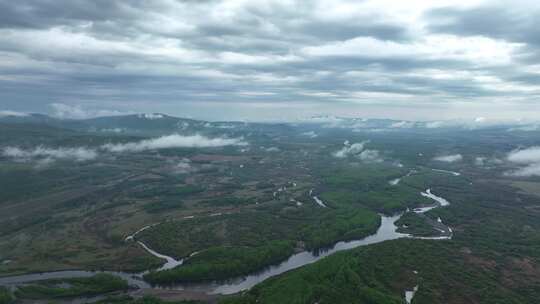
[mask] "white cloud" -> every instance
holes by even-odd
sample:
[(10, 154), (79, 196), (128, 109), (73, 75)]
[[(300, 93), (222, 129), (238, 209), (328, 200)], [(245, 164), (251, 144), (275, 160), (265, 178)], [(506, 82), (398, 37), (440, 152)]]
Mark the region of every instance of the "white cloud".
[(0, 111), (0, 117), (14, 116), (18, 117), (22, 117), (29, 116), (29, 114), (27, 113), (14, 111), (6, 110), (2, 110), (4, 111)]
[(357, 156), (363, 161), (366, 162), (382, 162), (382, 159), (378, 150), (373, 150), (367, 149), (363, 151)]
[(411, 128), (413, 127), (415, 123), (413, 122), (403, 121), (399, 121), (401, 122), (396, 122), (391, 124), (390, 127), (393, 128)]
[(59, 103), (52, 103), (54, 104), (50, 104), (54, 111), (53, 115), (60, 118), (88, 118), (88, 116), (86, 112), (81, 108), (77, 106), (73, 106)]
[(534, 163), (536, 164), (531, 164), (522, 168), (516, 170), (505, 174), (507, 175), (521, 177), (523, 177), (540, 176), (540, 163)]
[(346, 41), (332, 42), (317, 46), (310, 46), (302, 49), (303, 53), (309, 56), (363, 56), (373, 58), (377, 58), (414, 57), (418, 56), (431, 59), (465, 60), (473, 62), (477, 64), (505, 64), (511, 61), (513, 51), (519, 48), (521, 45), (517, 43), (511, 43), (501, 40), (497, 40), (481, 36), (465, 37), (443, 34), (434, 34), (427, 36), (413, 43), (403, 43), (391, 41), (380, 40), (373, 37), (357, 37)]
[(314, 138), (318, 137), (318, 134), (317, 133), (313, 131), (308, 131), (310, 132), (305, 132), (300, 135), (306, 136), (310, 138)]
[(455, 154), (451, 155), (446, 155), (435, 157), (434, 160), (438, 161), (451, 163), (456, 162), (462, 161), (463, 158), (461, 154)]
[(125, 129), (121, 128), (107, 128), (99, 130), (102, 132), (113, 133), (120, 133), (125, 132)]
[(534, 124), (530, 125), (528, 125), (517, 127), (510, 128), (506, 131), (512, 132), (513, 131), (518, 131), (529, 132), (536, 131), (540, 130), (540, 125)]
[(475, 165), (480, 167), (484, 166), (487, 159), (486, 157), (476, 157), (475, 160)]
[(156, 113), (148, 113), (144, 114), (140, 114), (139, 117), (141, 118), (145, 118), (151, 120), (159, 119), (164, 118), (164, 115)]
[(137, 152), (146, 150), (150, 150), (172, 148), (198, 148), (209, 147), (238, 146), (244, 146), (249, 144), (241, 138), (226, 138), (222, 137), (216, 138), (210, 138), (200, 135), (193, 135), (187, 136), (176, 134), (165, 136), (152, 139), (143, 140), (136, 142), (113, 144), (109, 143), (102, 146), (102, 149), (113, 152)]
[(424, 126), (429, 129), (440, 128), (460, 128), (470, 130), (485, 128), (506, 126), (510, 127), (506, 131), (534, 131), (539, 129), (539, 125), (533, 121), (522, 121), (514, 119), (492, 119), (481, 116), (468, 119), (453, 119), (441, 121), (434, 121), (424, 122)]
[(365, 149), (365, 145), (370, 141), (362, 141), (364, 142), (350, 144), (348, 140), (344, 142), (344, 147), (337, 151), (332, 154), (334, 157), (341, 158), (345, 158), (351, 156), (355, 157), (365, 162), (381, 162), (383, 161), (378, 150), (370, 149)]
[[(184, 136), (176, 134), (157, 138), (135, 142), (116, 144), (104, 144), (99, 149), (111, 152), (138, 152), (146, 150), (187, 147), (198, 148), (208, 147), (239, 146), (245, 146), (249, 144), (241, 138), (209, 138), (200, 135)], [(39, 165), (46, 165), (58, 160), (87, 161), (92, 160), (97, 158), (99, 154), (97, 150), (85, 147), (64, 147), (52, 148), (43, 146), (39, 146), (31, 149), (25, 149), (14, 146), (8, 146), (1, 149), (1, 155), (12, 159), (18, 162), (25, 162), (34, 161)], [(182, 173), (192, 172), (196, 169), (191, 166), (189, 159), (183, 159), (174, 168), (175, 171)]]
[(349, 144), (349, 141), (345, 141), (344, 146), (343, 148), (333, 153), (333, 157), (334, 156), (338, 158), (345, 158), (351, 155), (355, 155), (362, 152), (364, 149), (365, 144), (369, 141), (364, 141), (359, 143)]
[(12, 146), (3, 148), (3, 155), (14, 159), (18, 161), (25, 161), (38, 160), (41, 162), (49, 163), (55, 160), (64, 160), (85, 161), (95, 159), (98, 154), (95, 150), (83, 147), (67, 148), (50, 148), (42, 146), (39, 146), (33, 149), (22, 149), (18, 147), (10, 147)]
[(474, 121), (476, 123), (482, 123), (486, 122), (487, 119), (484, 117), (476, 117)]
[(84, 119), (103, 116), (114, 116), (123, 115), (129, 113), (112, 110), (103, 110), (105, 109), (94, 110), (86, 109), (78, 105), (70, 105), (59, 103), (53, 103), (49, 105), (53, 110), (53, 116), (63, 119)]
[(444, 122), (440, 121), (433, 121), (431, 122), (427, 122), (425, 125), (426, 128), (430, 128), (431, 129), (436, 128), (440, 128), (444, 126)]
[(221, 125), (217, 125), (214, 127), (221, 129), (232, 129), (236, 128), (236, 126), (231, 124), (219, 124)]
[(217, 123), (206, 122), (204, 125), (204, 127), (209, 128), (228, 129), (235, 129), (236, 127), (234, 124), (224, 123), (221, 122)]
[(278, 152), (281, 150), (277, 147), (271, 147), (263, 149), (267, 152)]
[(507, 157), (507, 159), (511, 162), (522, 164), (539, 163), (540, 163), (540, 146), (534, 146), (536, 147), (531, 147), (526, 149), (520, 150), (515, 150), (509, 153)]
[(525, 177), (536, 176), (540, 176), (540, 146), (536, 146), (525, 149), (515, 150), (510, 152), (507, 157), (507, 161), (525, 166), (516, 170), (506, 173), (506, 175), (512, 176)]
[(192, 166), (190, 160), (186, 158), (183, 158), (182, 160), (175, 165), (173, 171), (179, 174), (186, 174), (190, 173), (195, 172), (198, 170)]
[(318, 116), (313, 116), (306, 118), (299, 119), (302, 121), (317, 123), (339, 123), (344, 121), (344, 119), (342, 118), (330, 115), (316, 115)]
[[(498, 115), (506, 117), (523, 113), (533, 117), (538, 107), (530, 102), (540, 91), (534, 76), (538, 70), (536, 61), (521, 58), (533, 58), (538, 51), (534, 38), (537, 7), (532, 1), (496, 1), (474, 0), (463, 3), (447, 0), (436, 1), (346, 0), (305, 2), (296, 0), (278, 1), (133, 1), (120, 5), (111, 0), (101, 7), (106, 16), (88, 11), (70, 1), (7, 1), (6, 12), (10, 17), (0, 32), (0, 43), (3, 47), (0, 69), (11, 72), (0, 76), (0, 80), (9, 82), (18, 97), (13, 101), (7, 91), (2, 96), (7, 106), (19, 109), (26, 105), (30, 111), (43, 109), (43, 100), (60, 100), (65, 103), (92, 102), (124, 111), (129, 104), (135, 112), (161, 111), (177, 115), (189, 114), (206, 119), (293, 119), (297, 116), (321, 113), (404, 119), (469, 118)], [(58, 108), (58, 117), (83, 118), (97, 115), (76, 105), (74, 109)], [(477, 26), (458, 21), (474, 20), (484, 25), (482, 18), (496, 18), (508, 14), (509, 19), (501, 18), (499, 24), (509, 25), (502, 28)], [(482, 12), (487, 6), (495, 15), (483, 14), (474, 19), (465, 18), (472, 12)], [(200, 108), (202, 101), (219, 104), (211, 112)], [(264, 103), (275, 105), (274, 109), (266, 111), (251, 110)], [(429, 17), (437, 7), (449, 11), (436, 18)], [(231, 111), (232, 101), (249, 104), (249, 108), (241, 106)], [(460, 100), (475, 108), (472, 112), (460, 106)], [(306, 105), (317, 98), (314, 107)], [(434, 26), (444, 26), (442, 30), (433, 30)], [(63, 101), (68, 95), (74, 101)], [(362, 102), (370, 105), (355, 105)]]

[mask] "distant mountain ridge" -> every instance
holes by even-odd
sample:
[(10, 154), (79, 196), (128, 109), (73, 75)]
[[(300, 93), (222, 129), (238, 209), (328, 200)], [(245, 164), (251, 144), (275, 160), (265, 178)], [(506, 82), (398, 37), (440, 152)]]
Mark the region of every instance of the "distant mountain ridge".
[(0, 123), (19, 123), (47, 125), (53, 127), (88, 132), (111, 133), (119, 133), (145, 135), (165, 134), (173, 132), (192, 133), (198, 132), (211, 133), (218, 131), (230, 133), (236, 131), (289, 131), (294, 127), (304, 128), (349, 129), (355, 131), (379, 131), (418, 130), (435, 131), (439, 129), (487, 129), (528, 132), (540, 130), (539, 124), (530, 123), (515, 123), (440, 121), (427, 121), (423, 122), (403, 120), (354, 118), (324, 115), (320, 116), (315, 116), (292, 123), (267, 123), (228, 121), (209, 121), (177, 117), (159, 113), (143, 113), (114, 116), (110, 116), (82, 119), (64, 119), (53, 117), (43, 114), (9, 115), (0, 116)]

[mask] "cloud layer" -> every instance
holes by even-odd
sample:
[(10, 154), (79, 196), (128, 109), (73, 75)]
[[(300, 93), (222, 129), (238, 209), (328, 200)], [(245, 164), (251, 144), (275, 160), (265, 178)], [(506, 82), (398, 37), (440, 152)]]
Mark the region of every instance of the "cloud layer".
[[(59, 160), (86, 161), (92, 160), (97, 158), (101, 152), (123, 153), (124, 152), (139, 152), (149, 150), (154, 150), (172, 148), (206, 148), (230, 146), (246, 146), (249, 144), (241, 138), (228, 138), (222, 137), (210, 138), (200, 135), (185, 136), (176, 134), (134, 142), (112, 144), (114, 143), (105, 144), (96, 149), (84, 147), (58, 147), (54, 148), (42, 146), (38, 146), (31, 149), (25, 149), (13, 146), (4, 147), (1, 151), (3, 156), (21, 162), (35, 161), (41, 164), (47, 164)], [(176, 165), (175, 170), (184, 173), (188, 173), (193, 169), (188, 159), (184, 159)]]
[(333, 157), (334, 156), (338, 158), (345, 158), (351, 155), (356, 155), (360, 153), (364, 150), (364, 148), (365, 144), (369, 141), (365, 141), (358, 143), (351, 144), (347, 141), (346, 141), (341, 149), (333, 153)]
[(507, 158), (508, 161), (524, 166), (507, 174), (509, 175), (524, 177), (536, 176), (540, 176), (540, 147), (536, 146), (525, 149), (511, 151), (508, 155)]
[(453, 154), (451, 155), (445, 155), (434, 157), (434, 159), (435, 161), (446, 162), (450, 163), (462, 161), (463, 159), (462, 155), (460, 154)]
[(370, 141), (364, 141), (359, 143), (355, 143), (351, 144), (347, 141), (346, 141), (341, 149), (333, 153), (332, 155), (337, 158), (341, 158), (354, 157), (359, 159), (365, 162), (381, 162), (382, 159), (378, 150), (366, 149), (365, 146)]
[(0, 111), (0, 117), (5, 117), (9, 116), (22, 117), (28, 116), (28, 114), (26, 113), (14, 111), (4, 110), (5, 111)]
[(86, 161), (95, 159), (99, 154), (93, 149), (83, 147), (69, 148), (50, 148), (42, 146), (39, 146), (33, 149), (23, 149), (16, 147), (5, 147), (2, 154), (7, 157), (12, 158), (18, 161), (30, 161), (37, 160), (43, 163), (51, 162), (57, 160), (63, 160)]
[(59, 118), (66, 119), (64, 118), (75, 119), (84, 119), (102, 116), (115, 116), (129, 114), (128, 112), (123, 112), (112, 110), (105, 110), (101, 109), (93, 110), (81, 107), (80, 105), (71, 105), (60, 103), (53, 103), (49, 105), (52, 110), (52, 115)]
[(241, 138), (210, 138), (200, 135), (185, 136), (177, 134), (176, 134), (135, 142), (112, 144), (112, 143), (103, 145), (101, 149), (112, 152), (138, 152), (146, 150), (151, 150), (171, 148), (201, 148), (212, 147), (235, 146), (244, 146), (249, 145)]
[(531, 116), (539, 110), (540, 82), (537, 66), (540, 58), (540, 4), (533, 1), (405, 1), (372, 0), (302, 1), (298, 0), (226, 1), (103, 1), (60, 0), (52, 1), (19, 0), (0, 2), (0, 99), (5, 110), (40, 112), (52, 110), (60, 116), (88, 117), (81, 109), (90, 106), (96, 108), (91, 115), (99, 114), (100, 109), (115, 112), (159, 112), (213, 119), (267, 118), (282, 119), (322, 113), (375, 117), (388, 116), (406, 119), (439, 119), (464, 117), (502, 117)]
[(521, 164), (536, 163), (540, 163), (540, 147), (532, 147), (527, 149), (511, 151), (508, 156), (508, 160), (512, 162)]
[(184, 158), (176, 164), (173, 168), (173, 171), (178, 174), (186, 174), (190, 173), (198, 171), (197, 170), (197, 169), (191, 165), (191, 161), (189, 159), (185, 158)]

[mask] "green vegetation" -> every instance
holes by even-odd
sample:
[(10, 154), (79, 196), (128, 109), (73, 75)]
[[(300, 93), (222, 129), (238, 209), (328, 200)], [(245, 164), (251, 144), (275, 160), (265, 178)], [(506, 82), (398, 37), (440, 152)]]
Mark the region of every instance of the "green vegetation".
[(10, 304), (14, 302), (14, 298), (10, 291), (7, 288), (0, 286), (0, 304)]
[[(508, 163), (493, 164), (491, 168), (478, 167), (473, 163), (476, 156), (503, 159), (509, 150), (539, 144), (539, 134), (515, 137), (515, 133), (484, 130), (394, 130), (390, 132), (353, 132), (349, 130), (285, 125), (237, 125), (236, 129), (202, 128), (192, 121), (189, 131), (216, 136), (244, 137), (250, 144), (250, 150), (240, 151), (241, 147), (169, 149), (124, 153), (100, 152), (100, 157), (90, 161), (59, 160), (45, 164), (34, 160), (20, 161), (0, 154), (0, 275), (76, 268), (139, 271), (155, 268), (163, 261), (146, 252), (134, 242), (124, 242), (126, 236), (149, 224), (162, 223), (137, 234), (137, 238), (158, 252), (180, 258), (199, 252), (187, 260), (185, 265), (170, 271), (152, 273), (147, 277), (162, 284), (180, 281), (206, 281), (245, 274), (285, 259), (293, 252), (325, 247), (341, 240), (357, 239), (376, 232), (380, 219), (377, 213), (391, 214), (432, 202), (418, 194), (428, 188), (451, 202), (449, 207), (435, 209), (424, 215), (408, 213), (396, 224), (409, 226), (404, 232), (420, 235), (433, 235), (430, 220), (439, 217), (455, 231), (451, 241), (397, 240), (344, 252), (264, 282), (242, 296), (223, 300), (235, 303), (316, 303), (403, 303), (403, 291), (420, 284), (414, 303), (511, 303), (536, 303), (540, 292), (540, 199), (538, 195), (538, 178), (510, 178), (503, 173), (512, 169)], [(142, 135), (161, 135), (170, 121), (143, 131), (138, 118), (132, 117), (127, 121), (110, 123), (105, 120), (71, 127), (78, 122), (57, 122), (56, 126), (0, 124), (0, 149), (9, 145), (29, 149), (42, 145), (49, 147), (86, 147), (99, 150), (100, 144), (139, 141)], [(25, 291), (28, 297), (53, 299), (88, 292), (107, 292), (107, 288), (70, 282), (30, 284)], [(336, 158), (332, 155), (346, 139), (352, 143), (370, 140), (369, 148), (378, 150), (385, 162), (367, 163), (358, 157)], [(463, 161), (449, 164), (432, 161), (433, 157), (449, 152), (463, 154)], [(113, 127), (139, 128), (130, 135), (116, 135), (98, 130)], [(111, 299), (120, 303), (163, 303), (153, 298), (135, 299), (123, 297)], [(177, 163), (187, 158), (192, 169), (189, 174), (178, 172)], [(321, 208), (308, 194), (312, 188), (329, 208)], [(312, 129), (320, 136), (311, 139), (298, 135)], [(460, 171), (461, 176), (434, 171), (430, 168)], [(261, 147), (280, 147), (281, 153), (270, 153)], [(399, 184), (389, 185), (389, 181), (401, 177)], [(179, 132), (175, 119), (173, 132)]]
[(202, 201), (201, 203), (206, 205), (215, 207), (230, 206), (239, 206), (246, 205), (254, 203), (255, 199), (253, 198), (241, 198), (230, 196), (224, 196), (226, 197), (222, 197), (214, 199)]
[(149, 213), (158, 213), (182, 207), (183, 203), (183, 202), (177, 199), (171, 199), (169, 200), (161, 200), (157, 202), (155, 202), (149, 203), (143, 206), (144, 210)]
[(18, 298), (37, 299), (67, 298), (85, 296), (91, 296), (116, 291), (123, 291), (128, 289), (128, 285), (126, 281), (113, 275), (105, 274), (97, 274), (91, 277), (85, 278), (55, 279), (43, 281), (30, 285), (19, 286), (15, 293)]
[(270, 188), (275, 189), (276, 187), (276, 185), (270, 182), (263, 182), (265, 181), (257, 183), (256, 188), (259, 189), (266, 189)]
[(429, 242), (414, 240), (396, 240), (335, 254), (316, 263), (278, 277), (272, 278), (255, 287), (243, 296), (222, 301), (227, 304), (270, 303), (324, 303), (340, 304), (351, 303), (366, 304), (370, 303), (383, 304), (403, 303), (403, 292), (418, 284), (420, 287), (413, 302), (422, 304), (479, 302), (484, 303), (533, 303), (535, 298), (529, 299), (516, 291), (512, 291), (505, 287), (481, 265), (476, 264), (462, 253), (450, 242)]
[(398, 228), (398, 232), (411, 234), (417, 236), (432, 236), (437, 234), (437, 232), (430, 224), (426, 222), (424, 215), (420, 215), (413, 212), (407, 212), (395, 223)]
[(290, 256), (294, 251), (294, 247), (291, 242), (283, 241), (272, 241), (266, 245), (258, 247), (216, 247), (205, 250), (189, 258), (182, 266), (169, 270), (149, 273), (143, 277), (151, 283), (161, 285), (176, 282), (205, 281), (219, 279), (224, 279), (251, 273), (264, 267), (270, 265), (280, 262)]
[(153, 187), (143, 189), (140, 191), (133, 194), (135, 198), (144, 198), (159, 197), (166, 196), (164, 197), (175, 198), (173, 197), (179, 198), (199, 193), (204, 191), (204, 188), (195, 186), (189, 186), (162, 185), (158, 185)]
[(373, 212), (362, 208), (357, 209), (351, 208), (343, 208), (345, 209), (332, 210), (314, 224), (306, 225), (300, 232), (300, 240), (305, 241), (307, 249), (315, 249), (332, 245), (338, 241), (344, 241), (358, 239), (374, 233), (380, 225), (380, 217)]
[(393, 293), (389, 282), (381, 281), (381, 277), (392, 276), (393, 273), (372, 269), (377, 265), (381, 265), (381, 261), (377, 262), (351, 258), (343, 254), (336, 254), (312, 265), (308, 265), (297, 270), (275, 278), (270, 279), (261, 284), (256, 286), (245, 295), (235, 298), (222, 301), (227, 304), (248, 303), (339, 303), (371, 303), (392, 304), (403, 303), (398, 294)]
[(168, 301), (162, 300), (158, 298), (150, 296), (145, 296), (141, 298), (136, 299), (132, 297), (128, 296), (123, 296), (119, 297), (110, 297), (106, 299), (94, 303), (99, 304), (201, 304), (205, 302), (198, 301)]
[(154, 250), (182, 258), (194, 252), (201, 252), (187, 260), (185, 264), (174, 269), (152, 273), (146, 276), (149, 281), (160, 284), (188, 281), (214, 280), (246, 274), (284, 260), (294, 252), (295, 244), (302, 243), (305, 247), (299, 249), (314, 249), (327, 246), (341, 240), (349, 240), (364, 237), (375, 232), (380, 224), (380, 219), (377, 214), (365, 209), (302, 209), (275, 214), (264, 212), (253, 212), (218, 216), (174, 222), (163, 223), (141, 233), (139, 237)]
[(364, 164), (362, 165), (337, 167), (326, 167), (322, 169), (321, 175), (325, 185), (331, 187), (351, 189), (355, 189), (363, 191), (369, 191), (381, 187), (381, 185), (387, 185), (388, 181), (391, 179), (403, 176), (407, 173), (404, 169), (398, 168), (394, 166), (390, 166), (385, 164)]
[[(223, 303), (339, 303), (402, 303), (404, 290), (411, 290), (413, 286), (420, 285), (414, 299), (415, 304), (464, 303), (527, 304), (536, 302), (540, 291), (540, 272), (536, 266), (540, 258), (540, 224), (537, 219), (540, 199), (519, 193), (499, 181), (490, 180), (482, 183), (466, 184), (461, 179), (445, 180), (445, 176), (431, 178), (433, 192), (448, 199), (452, 204), (448, 207), (435, 209), (427, 215), (442, 217), (445, 223), (454, 228), (455, 234), (453, 240), (435, 241), (401, 239), (338, 253), (313, 264), (268, 280), (241, 296), (223, 301)], [(403, 217), (400, 223), (409, 223), (416, 232), (428, 231), (422, 220), (422, 216), (411, 213)], [(413, 182), (424, 183), (418, 176)]]
[[(420, 203), (430, 201), (427, 199), (419, 196), (419, 192), (424, 189), (402, 182), (401, 184), (392, 186), (387, 182), (397, 177), (404, 176), (407, 172), (403, 170), (398, 170), (395, 168), (382, 165), (370, 165), (357, 168), (348, 168), (336, 169), (328, 172), (324, 171), (322, 174), (324, 177), (322, 186), (323, 190), (321, 197), (331, 208), (338, 208), (345, 205), (350, 206), (356, 206), (360, 205), (379, 212), (390, 214), (405, 210), (406, 208), (416, 206)], [(408, 180), (412, 177), (407, 176), (404, 180)]]

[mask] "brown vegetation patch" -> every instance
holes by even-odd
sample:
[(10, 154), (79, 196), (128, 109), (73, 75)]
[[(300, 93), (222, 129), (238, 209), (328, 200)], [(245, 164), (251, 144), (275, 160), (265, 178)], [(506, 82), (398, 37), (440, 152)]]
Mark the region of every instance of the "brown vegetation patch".
[(503, 277), (503, 282), (507, 285), (512, 287), (527, 286), (536, 285), (540, 285), (540, 268), (537, 263), (532, 259), (527, 257), (521, 258), (517, 258), (508, 258), (506, 262), (502, 271)]

